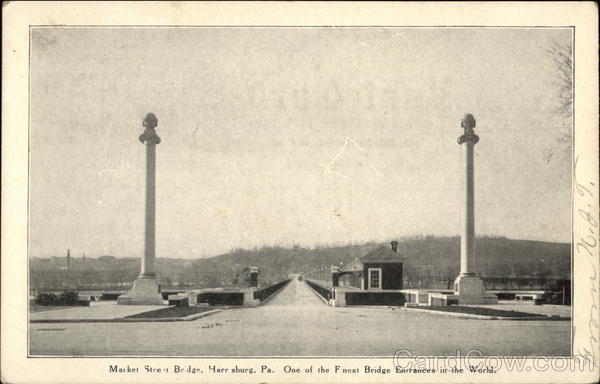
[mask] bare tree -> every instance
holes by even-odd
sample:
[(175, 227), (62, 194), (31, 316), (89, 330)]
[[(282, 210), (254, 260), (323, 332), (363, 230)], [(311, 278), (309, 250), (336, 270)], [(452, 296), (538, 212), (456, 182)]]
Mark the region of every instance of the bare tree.
[[(555, 113), (557, 120), (559, 132), (557, 139), (558, 145), (566, 156), (571, 153), (572, 124), (573, 106), (573, 52), (571, 43), (563, 44), (562, 45), (554, 41), (549, 49), (545, 50), (548, 54), (554, 65), (554, 79), (553, 84), (556, 90), (557, 98)], [(544, 157), (548, 163), (553, 156), (554, 152), (552, 148), (547, 148), (544, 152)]]
[(555, 84), (557, 88), (559, 98), (559, 102), (557, 106), (557, 112), (566, 118), (571, 118), (572, 114), (573, 100), (573, 72), (572, 49), (571, 43), (562, 46), (555, 42), (553, 42), (552, 48), (545, 50), (549, 53), (551, 58), (555, 65)]

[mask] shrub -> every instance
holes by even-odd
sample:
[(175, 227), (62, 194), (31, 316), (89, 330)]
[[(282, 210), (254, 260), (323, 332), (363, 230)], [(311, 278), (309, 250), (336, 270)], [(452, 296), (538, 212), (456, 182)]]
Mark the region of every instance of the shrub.
[(78, 305), (78, 301), (79, 295), (77, 291), (67, 290), (66, 290), (61, 294), (60, 298), (61, 304), (68, 306), (74, 306)]
[(58, 305), (59, 301), (59, 297), (52, 293), (50, 293), (40, 292), (36, 298), (36, 304), (41, 305)]

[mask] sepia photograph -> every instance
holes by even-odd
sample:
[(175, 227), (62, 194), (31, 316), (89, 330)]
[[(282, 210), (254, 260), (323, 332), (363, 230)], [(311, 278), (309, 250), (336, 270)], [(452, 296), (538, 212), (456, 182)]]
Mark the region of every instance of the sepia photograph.
[[(391, 24), (387, 18), (341, 18), (339, 24), (314, 15), (285, 23), (283, 18), (218, 18), (197, 22), (157, 16), (159, 9), (175, 16), (203, 8), (218, 16), (216, 5), (147, 2), (149, 17), (143, 21), (87, 12), (87, 19), (38, 18), (23, 25), (19, 47), (21, 88), (19, 131), (21, 178), (10, 178), (3, 159), (3, 188), (14, 179), (20, 184), (19, 204), (1, 204), (20, 211), (20, 236), (9, 235), (4, 209), (2, 236), (23, 245), (18, 248), (3, 247), (2, 315), (13, 311), (4, 299), (22, 288), (17, 305), (24, 311), (10, 326), (23, 341), (18, 357), (24, 366), (53, 367), (47, 379), (36, 375), (36, 382), (90, 382), (90, 377), (59, 368), (72, 365), (98, 375), (98, 382), (243, 382), (480, 381), (500, 382), (530, 374), (598, 375), (597, 254), (598, 234), (597, 77), (579, 77), (597, 65), (597, 52), (579, 53), (578, 47), (592, 37), (572, 22), (523, 22), (492, 18), (462, 22), (411, 22), (406, 16)], [(274, 9), (308, 11), (308, 4), (273, 4)], [(19, 268), (7, 270), (7, 255)]]
[(30, 225), (29, 262), (31, 355), (101, 356), (124, 355), (254, 356), (387, 356), (395, 353), (400, 338), (414, 355), (443, 354), (470, 347), (487, 354), (570, 355), (571, 271), (572, 28), (222, 27), (189, 28), (31, 27)]

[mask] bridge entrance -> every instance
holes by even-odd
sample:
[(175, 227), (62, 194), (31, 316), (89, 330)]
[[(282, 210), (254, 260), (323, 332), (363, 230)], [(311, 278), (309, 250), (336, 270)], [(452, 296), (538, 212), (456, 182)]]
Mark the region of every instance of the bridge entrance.
[(268, 306), (322, 306), (326, 305), (323, 301), (319, 299), (314, 291), (303, 281), (298, 281), (298, 279), (294, 277), (287, 285), (266, 304)]

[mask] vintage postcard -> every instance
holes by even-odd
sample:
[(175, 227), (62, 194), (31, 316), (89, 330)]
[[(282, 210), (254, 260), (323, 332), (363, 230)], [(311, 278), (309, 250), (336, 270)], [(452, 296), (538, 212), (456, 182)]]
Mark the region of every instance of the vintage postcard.
[(599, 378), (598, 243), (598, 61), (597, 6), (593, 3), (408, 3), (8, 2), (3, 3), (2, 232), (2, 381), (8, 383), (334, 382), (595, 382)]

